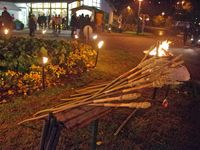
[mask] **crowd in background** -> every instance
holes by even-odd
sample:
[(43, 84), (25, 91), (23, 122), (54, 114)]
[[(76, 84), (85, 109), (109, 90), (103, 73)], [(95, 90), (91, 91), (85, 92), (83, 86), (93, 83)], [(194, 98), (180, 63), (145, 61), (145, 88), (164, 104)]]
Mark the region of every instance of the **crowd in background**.
[(83, 16), (85, 15), (83, 14), (82, 14), (77, 17), (75, 13), (73, 14), (72, 14), (70, 23), (71, 31), (71, 37), (72, 37), (76, 34), (82, 36), (83, 36), (83, 29), (86, 25), (90, 25), (94, 30), (94, 23), (90, 16), (88, 15)]
[[(30, 14), (29, 17), (28, 25), (29, 29), (29, 34), (30, 36), (34, 36), (36, 30), (39, 29), (52, 29), (53, 33), (60, 33), (62, 29), (67, 29), (68, 21), (67, 17), (61, 17), (61, 15), (46, 16), (43, 14), (39, 14), (37, 18), (34, 14)], [(94, 23), (90, 16), (82, 14), (78, 16), (77, 17), (75, 13), (73, 13), (70, 20), (71, 35), (73, 38), (75, 34), (82, 36), (83, 34), (83, 29), (86, 25), (90, 25), (94, 30)], [(14, 16), (9, 14), (6, 7), (4, 7), (4, 11), (3, 11), (1, 16), (0, 17), (0, 29), (3, 26), (9, 29), (12, 29), (13, 27)]]
[(52, 29), (53, 33), (60, 33), (61, 31), (61, 29), (66, 29), (67, 25), (67, 17), (63, 17), (62, 19), (61, 15), (47, 16), (46, 17), (43, 13), (43, 15), (39, 15), (37, 19), (34, 14), (31, 14), (29, 17), (29, 22), (30, 36), (33, 36), (38, 26), (39, 29), (44, 29), (49, 28), (47, 29)]

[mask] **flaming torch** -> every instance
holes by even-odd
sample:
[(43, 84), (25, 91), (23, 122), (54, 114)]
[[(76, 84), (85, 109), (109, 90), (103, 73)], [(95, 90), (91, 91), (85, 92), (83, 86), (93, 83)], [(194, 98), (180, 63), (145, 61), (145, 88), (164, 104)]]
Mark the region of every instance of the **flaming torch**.
[(5, 29), (4, 32), (5, 35), (8, 35), (9, 31), (8, 29)]
[(169, 46), (171, 43), (171, 41), (167, 41), (167, 40), (160, 43), (160, 41), (157, 46), (152, 50), (149, 52), (149, 55), (152, 56), (164, 57), (165, 56), (173, 56), (172, 53), (169, 52)]

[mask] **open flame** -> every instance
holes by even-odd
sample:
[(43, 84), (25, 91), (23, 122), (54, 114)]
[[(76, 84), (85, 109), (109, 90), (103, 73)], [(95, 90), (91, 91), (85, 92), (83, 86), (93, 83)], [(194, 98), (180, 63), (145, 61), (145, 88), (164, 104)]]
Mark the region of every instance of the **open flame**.
[(169, 46), (171, 43), (171, 42), (166, 40), (166, 41), (161, 42), (161, 43), (148, 53), (150, 54), (148, 55), (162, 57), (164, 56), (168, 56), (172, 55), (169, 51)]
[(7, 29), (6, 30), (5, 28), (4, 33), (6, 36), (9, 32), (9, 30)]

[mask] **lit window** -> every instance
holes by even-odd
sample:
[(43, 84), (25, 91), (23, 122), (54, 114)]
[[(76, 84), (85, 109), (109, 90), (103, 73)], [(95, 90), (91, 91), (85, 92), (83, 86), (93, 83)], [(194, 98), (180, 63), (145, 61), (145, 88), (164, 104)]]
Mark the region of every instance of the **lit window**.
[(54, 8), (56, 7), (56, 3), (51, 3), (51, 7)]
[(44, 3), (44, 8), (50, 8), (50, 3)]
[(62, 8), (67, 8), (67, 3), (62, 3)]
[(95, 7), (100, 8), (100, 6), (101, 0), (83, 0), (83, 4), (88, 6), (92, 6)]
[(61, 8), (61, 3), (56, 3), (55, 6), (55, 8)]

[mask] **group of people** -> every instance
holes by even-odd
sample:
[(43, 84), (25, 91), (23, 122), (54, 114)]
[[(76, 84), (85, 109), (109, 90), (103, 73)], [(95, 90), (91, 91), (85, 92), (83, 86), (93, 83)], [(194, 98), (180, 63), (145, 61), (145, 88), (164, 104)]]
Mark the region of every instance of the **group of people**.
[(73, 36), (76, 35), (76, 34), (82, 36), (83, 34), (83, 29), (86, 25), (90, 25), (93, 29), (94, 27), (94, 23), (90, 17), (88, 16), (90, 15), (85, 15), (84, 17), (84, 14), (81, 14), (81, 15), (77, 17), (75, 13), (73, 14), (72, 14), (70, 23), (71, 31), (71, 37), (75, 37)]
[(8, 29), (12, 29), (13, 27), (14, 16), (12, 15), (10, 15), (9, 11), (8, 13), (6, 6), (5, 8), (4, 6), (3, 11), (0, 17), (0, 29), (7, 28)]
[(39, 15), (37, 19), (34, 14), (31, 14), (29, 17), (29, 25), (30, 33), (29, 31), (30, 36), (34, 36), (34, 34), (37, 28), (37, 23), (38, 25), (38, 27), (42, 29), (46, 29), (48, 26), (48, 29), (51, 29), (52, 27), (53, 33), (60, 33), (61, 31), (61, 29), (66, 28), (67, 25), (67, 21), (66, 17), (62, 18), (61, 15), (47, 16), (46, 17), (43, 13), (43, 15)]

